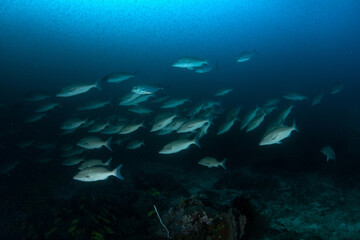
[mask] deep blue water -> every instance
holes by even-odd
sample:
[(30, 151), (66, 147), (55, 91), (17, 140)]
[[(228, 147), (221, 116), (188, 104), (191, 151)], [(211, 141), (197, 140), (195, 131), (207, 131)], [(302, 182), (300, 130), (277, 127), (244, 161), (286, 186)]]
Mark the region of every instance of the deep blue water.
[[(74, 144), (86, 133), (83, 129), (71, 135), (62, 136), (59, 127), (70, 115), (77, 114), (73, 107), (92, 99), (103, 98), (112, 100), (114, 104), (94, 112), (79, 114), (91, 118), (104, 118), (112, 114), (124, 114), (140, 120), (118, 105), (118, 99), (130, 91), (136, 84), (153, 84), (164, 88), (161, 94), (173, 97), (189, 97), (192, 101), (186, 108), (203, 100), (214, 99), (215, 90), (222, 88), (232, 88), (232, 92), (221, 100), (223, 111), (235, 106), (242, 106), (240, 118), (251, 108), (262, 105), (269, 99), (279, 97), (292, 92), (298, 92), (311, 98), (323, 92), (327, 93), (319, 104), (313, 107), (307, 102), (299, 102), (289, 118), (296, 121), (299, 131), (282, 144), (259, 149), (258, 143), (275, 114), (266, 119), (263, 125), (250, 134), (241, 133), (237, 124), (227, 135), (216, 136), (216, 126), (201, 142), (201, 150), (195, 147), (172, 157), (157, 154), (163, 145), (175, 139), (175, 135), (165, 136), (155, 136), (149, 133), (154, 116), (143, 117), (146, 127), (131, 137), (145, 139), (146, 147), (137, 151), (130, 151), (115, 145), (113, 153), (103, 150), (91, 155), (105, 160), (112, 156), (115, 164), (124, 163), (125, 186), (130, 186), (149, 161), (154, 161), (156, 166), (178, 167), (191, 172), (204, 170), (197, 163), (202, 156), (211, 155), (219, 159), (227, 157), (227, 168), (231, 171), (246, 165), (265, 171), (270, 167), (290, 172), (319, 172), (325, 175), (345, 177), (352, 175), (357, 176), (360, 171), (359, 157), (360, 129), (360, 2), (355, 0), (284, 1), (186, 0), (170, 1), (126, 0), (66, 1), (57, 0), (49, 2), (37, 1), (1, 0), (0, 5), (0, 99), (5, 105), (0, 109), (1, 161), (20, 161), (19, 165), (11, 172), (1, 175), (3, 192), (12, 192), (12, 182), (17, 193), (26, 187), (31, 196), (31, 187), (39, 191), (38, 187), (27, 185), (30, 181), (39, 182), (49, 179), (45, 189), (61, 189), (65, 192), (74, 192), (89, 187), (75, 182), (72, 178), (78, 170), (61, 167), (60, 146), (66, 143)], [(136, 78), (117, 84), (103, 84), (103, 91), (93, 90), (84, 94), (68, 98), (56, 98), (55, 94), (62, 88), (72, 83), (95, 82), (110, 73), (124, 71), (136, 74)], [(28, 125), (23, 120), (32, 113), (37, 103), (24, 102), (23, 95), (32, 90), (44, 90), (63, 106), (52, 111), (44, 120)], [(56, 143), (56, 148), (49, 154), (54, 160), (44, 165), (37, 165), (33, 162), (44, 154), (37, 149), (23, 150), (16, 146), (23, 139)], [(189, 70), (171, 67), (176, 60), (184, 56), (194, 56), (208, 60), (215, 68), (208, 73), (199, 74)], [(326, 145), (331, 145), (336, 153), (336, 162), (327, 163), (319, 150)], [(253, 58), (243, 63), (236, 63), (236, 56), (244, 50), (255, 52)], [(344, 84), (342, 91), (334, 95), (329, 94), (332, 87), (339, 82)], [(116, 179), (106, 180), (120, 188), (126, 188)], [(214, 119), (215, 126), (223, 120), (224, 114), (219, 114), (218, 118)], [(144, 104), (156, 111), (161, 111), (153, 104)], [(91, 191), (100, 185), (91, 185)], [(15, 194), (12, 198), (18, 198), (22, 194)], [(17, 199), (14, 205), (23, 203)]]

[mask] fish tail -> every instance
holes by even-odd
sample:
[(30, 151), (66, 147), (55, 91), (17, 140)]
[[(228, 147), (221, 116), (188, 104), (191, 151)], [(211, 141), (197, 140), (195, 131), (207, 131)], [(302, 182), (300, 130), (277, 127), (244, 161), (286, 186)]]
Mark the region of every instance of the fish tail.
[(105, 164), (108, 166), (110, 166), (112, 160), (112, 156)]
[(100, 80), (97, 80), (95, 84), (95, 88), (100, 89), (98, 90), (102, 91), (102, 88), (101, 83), (102, 79), (98, 79)]
[(296, 124), (295, 119), (293, 122), (293, 126), (292, 126), (295, 131), (299, 132), (299, 131)]
[(111, 145), (112, 137), (110, 137), (106, 142), (105, 147), (109, 149), (108, 150), (112, 151), (112, 149), (110, 145)]
[(193, 141), (195, 145), (201, 149), (201, 147), (199, 143), (199, 134), (196, 134), (196, 135)]
[(221, 167), (223, 167), (226, 171), (227, 169), (225, 165), (227, 158), (225, 158), (221, 163)]
[(124, 164), (120, 164), (118, 167), (113, 170), (113, 175), (118, 178), (122, 180), (124, 180), (124, 178), (122, 176), (120, 171), (123, 165)]

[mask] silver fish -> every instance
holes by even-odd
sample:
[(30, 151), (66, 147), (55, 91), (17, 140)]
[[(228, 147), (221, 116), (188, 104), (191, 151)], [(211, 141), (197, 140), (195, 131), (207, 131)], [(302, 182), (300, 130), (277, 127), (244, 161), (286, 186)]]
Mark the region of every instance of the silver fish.
[(92, 89), (92, 88), (96, 88), (100, 90), (101, 90), (100, 81), (96, 81), (98, 82), (91, 84), (87, 83), (73, 84), (63, 88), (56, 96), (59, 97), (69, 97), (84, 93), (85, 93)]
[(77, 173), (73, 178), (73, 179), (85, 182), (90, 182), (102, 180), (106, 180), (109, 176), (114, 176), (122, 180), (124, 180), (120, 172), (121, 169), (123, 165), (124, 164), (120, 164), (118, 167), (111, 171), (106, 168), (102, 167), (93, 167), (87, 168)]
[(98, 149), (103, 147), (103, 146), (107, 148), (108, 150), (112, 151), (110, 144), (111, 144), (112, 137), (111, 136), (108, 140), (104, 141), (97, 137), (92, 136), (88, 137), (85, 137), (80, 140), (76, 145), (86, 149)]
[(197, 163), (203, 166), (209, 167), (210, 168), (214, 167), (218, 167), (220, 166), (224, 168), (226, 171), (225, 163), (227, 159), (226, 158), (220, 162), (221, 161), (216, 160), (215, 158), (209, 157), (205, 157), (203, 158)]

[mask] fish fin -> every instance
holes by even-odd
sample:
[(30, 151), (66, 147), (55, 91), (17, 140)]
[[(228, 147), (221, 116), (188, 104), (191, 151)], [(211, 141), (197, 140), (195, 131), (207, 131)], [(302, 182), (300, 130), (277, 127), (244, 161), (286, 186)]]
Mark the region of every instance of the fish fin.
[(105, 164), (105, 165), (110, 166), (112, 160), (112, 156)]
[(110, 137), (106, 142), (105, 147), (109, 149), (108, 150), (112, 151), (112, 149), (110, 145), (111, 145), (112, 137)]
[(142, 121), (141, 123), (141, 127), (146, 128), (145, 123), (145, 121)]
[(196, 134), (196, 135), (193, 141), (194, 141), (194, 144), (201, 149), (201, 147), (199, 143), (199, 134)]
[(293, 122), (293, 126), (292, 126), (295, 131), (299, 132), (299, 131), (295, 122), (295, 119)]
[(225, 165), (227, 158), (225, 158), (221, 163), (221, 167), (223, 167), (226, 171), (227, 169)]
[(95, 84), (95, 88), (100, 89), (98, 90), (102, 91), (102, 88), (101, 83), (102, 79), (98, 79), (100, 80), (97, 80)]
[(124, 178), (122, 176), (120, 171), (123, 165), (124, 164), (120, 164), (118, 167), (113, 170), (113, 176), (114, 176), (122, 180), (124, 180)]

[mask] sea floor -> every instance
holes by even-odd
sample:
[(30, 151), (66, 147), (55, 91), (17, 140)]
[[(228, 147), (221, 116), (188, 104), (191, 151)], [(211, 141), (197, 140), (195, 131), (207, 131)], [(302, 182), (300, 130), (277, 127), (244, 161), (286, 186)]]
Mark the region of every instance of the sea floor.
[[(225, 211), (230, 202), (239, 195), (249, 199), (255, 209), (265, 220), (261, 229), (262, 233), (247, 239), (286, 240), (355, 240), (360, 239), (360, 190), (359, 177), (340, 178), (319, 173), (290, 173), (284, 170), (259, 170), (247, 167), (239, 169), (205, 168), (186, 169), (169, 165), (149, 163), (141, 167), (141, 172), (135, 173), (124, 181), (114, 178), (94, 183), (83, 183), (72, 180), (70, 172), (68, 180), (61, 179), (45, 181), (18, 181), (14, 186), (2, 185), (1, 189), (4, 197), (2, 200), (0, 236), (9, 239), (119, 239), (167, 239), (166, 232), (155, 213), (153, 206), (156, 205), (163, 222), (169, 228), (170, 236), (176, 227), (168, 216), (176, 210), (177, 217), (188, 214), (184, 206), (181, 213), (178, 206), (191, 199), (192, 203), (203, 201), (211, 204), (199, 204), (190, 211), (203, 211), (208, 213), (209, 219), (218, 211)], [(17, 178), (13, 175), (2, 176), (2, 182)], [(176, 229), (177, 233), (181, 233), (181, 229)], [(195, 239), (188, 235), (188, 239)]]

